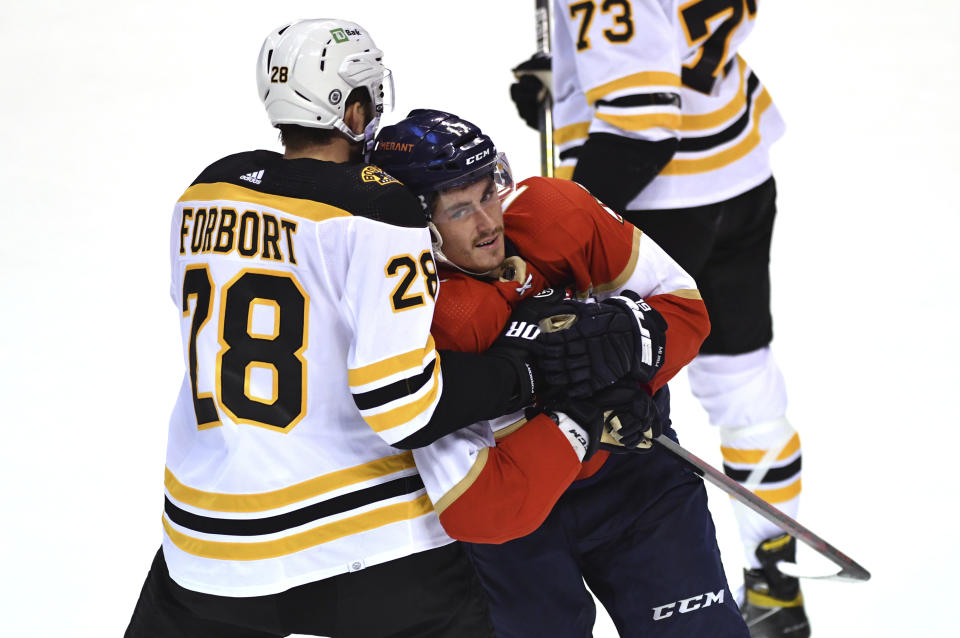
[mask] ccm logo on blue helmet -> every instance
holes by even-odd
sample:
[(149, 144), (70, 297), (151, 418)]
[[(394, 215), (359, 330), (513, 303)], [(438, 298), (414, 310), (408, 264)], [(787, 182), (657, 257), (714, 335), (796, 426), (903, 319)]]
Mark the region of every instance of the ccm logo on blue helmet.
[(482, 152), (467, 158), (466, 161), (466, 165), (470, 165), (475, 162), (482, 159), (490, 154), (491, 150), (488, 148)]

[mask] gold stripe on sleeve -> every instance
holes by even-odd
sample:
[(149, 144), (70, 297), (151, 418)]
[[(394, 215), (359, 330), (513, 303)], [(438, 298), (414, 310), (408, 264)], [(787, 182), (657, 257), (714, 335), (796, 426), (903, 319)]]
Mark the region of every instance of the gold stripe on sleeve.
[(363, 415), (364, 419), (374, 431), (381, 432), (407, 423), (423, 412), (433, 403), (437, 396), (439, 385), (440, 366), (438, 361), (433, 373), (431, 389), (419, 399), (382, 413), (373, 415)]
[(212, 183), (196, 184), (188, 188), (180, 198), (178, 202), (208, 202), (222, 200), (265, 206), (313, 221), (320, 221), (337, 217), (351, 217), (349, 211), (324, 203), (306, 199), (264, 193), (225, 182)]
[(750, 133), (735, 145), (716, 154), (707, 157), (695, 159), (672, 159), (661, 172), (661, 175), (688, 175), (706, 172), (718, 169), (730, 164), (746, 156), (758, 145), (761, 140), (759, 129), (759, 120), (762, 114), (772, 103), (769, 93), (764, 89), (757, 99), (752, 119), (753, 123)]
[(554, 130), (554, 144), (558, 146), (579, 139), (585, 140), (588, 136), (589, 132), (590, 122), (580, 122), (558, 128)]
[(240, 513), (266, 511), (306, 500), (343, 487), (368, 480), (385, 476), (415, 467), (412, 454), (408, 451), (397, 455), (378, 459), (373, 461), (327, 474), (281, 489), (262, 493), (228, 494), (205, 491), (189, 487), (180, 482), (169, 469), (165, 468), (165, 486), (172, 498), (181, 503), (205, 510)]
[(636, 267), (639, 256), (639, 249), (642, 233), (638, 228), (634, 227), (634, 232), (632, 242), (632, 248), (631, 255), (625, 267), (612, 281), (594, 286), (594, 292), (598, 294), (615, 290), (622, 287), (634, 272)]
[(494, 432), (494, 439), (499, 440), (511, 434), (527, 423), (527, 418), (521, 418), (521, 419), (505, 427)]
[[(435, 350), (434, 337), (430, 335), (424, 348), (420, 348), (364, 366), (348, 370), (348, 384), (353, 387), (360, 386), (377, 381), (403, 371), (418, 368), (422, 370), (424, 366), (424, 359)], [(438, 370), (440, 366), (439, 354), (434, 368)]]
[(612, 115), (604, 113), (597, 113), (596, 117), (622, 130), (639, 131), (654, 128), (667, 128), (675, 131), (681, 124), (682, 119), (680, 113), (661, 113), (626, 115)]
[(678, 289), (665, 294), (667, 294), (687, 299), (691, 299), (702, 300), (701, 293), (696, 289)]
[(740, 112), (746, 104), (745, 79), (746, 64), (737, 56), (740, 74), (738, 91), (730, 101), (719, 109), (710, 113), (689, 115), (684, 113), (679, 130), (684, 131), (693, 131), (714, 128), (727, 122)]
[(477, 457), (467, 474), (454, 486), (447, 492), (434, 504), (434, 508), (439, 515), (458, 498), (471, 487), (485, 466), (489, 455), (489, 448), (484, 447), (478, 451)]
[(171, 541), (179, 548), (188, 553), (205, 558), (240, 561), (269, 559), (290, 554), (341, 538), (384, 526), (396, 522), (413, 519), (429, 513), (433, 509), (428, 496), (424, 494), (415, 500), (386, 506), (282, 538), (259, 542), (233, 542), (213, 541), (192, 537), (177, 530), (163, 516), (163, 526)]
[(630, 75), (601, 85), (586, 92), (587, 102), (592, 105), (599, 99), (613, 92), (625, 89), (634, 88), (659, 87), (680, 87), (681, 83), (679, 74), (667, 72), (650, 71)]

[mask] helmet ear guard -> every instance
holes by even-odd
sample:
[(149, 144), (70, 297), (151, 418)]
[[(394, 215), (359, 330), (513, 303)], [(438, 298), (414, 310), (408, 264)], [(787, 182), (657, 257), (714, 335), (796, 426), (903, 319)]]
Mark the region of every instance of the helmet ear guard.
[(382, 64), (382, 54), (365, 30), (356, 23), (335, 19), (314, 19), (299, 21), (271, 31), (262, 45), (257, 64), (257, 82), (259, 94), (272, 125), (293, 124), (307, 127), (339, 130), (356, 143), (371, 137), (375, 126), (369, 132), (355, 133), (344, 122), (347, 98), (354, 89), (362, 89), (368, 94), (374, 109), (374, 118), (393, 107), (392, 73)]

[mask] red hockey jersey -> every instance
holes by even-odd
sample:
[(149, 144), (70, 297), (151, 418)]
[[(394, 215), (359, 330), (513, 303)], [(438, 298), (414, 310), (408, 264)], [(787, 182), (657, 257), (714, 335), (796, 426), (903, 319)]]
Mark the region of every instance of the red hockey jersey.
[[(668, 323), (664, 364), (649, 386), (652, 393), (664, 385), (696, 355), (710, 328), (707, 312), (692, 278), (649, 238), (572, 181), (535, 177), (523, 181), (505, 203), (504, 224), (506, 238), (517, 250), (518, 256), (509, 257), (499, 271), (499, 279), (480, 279), (441, 264), (439, 270), (440, 285), (432, 330), (437, 348), (477, 352), (487, 349), (499, 335), (517, 303), (547, 287), (571, 287), (579, 298), (596, 297), (599, 301), (628, 288), (643, 297)], [(474, 542), (501, 543), (536, 530), (571, 481), (596, 473), (608, 455), (601, 450), (587, 463), (581, 464), (566, 437), (548, 416), (540, 415), (527, 421), (520, 412), (460, 430), (413, 454), (444, 528), (454, 538)]]

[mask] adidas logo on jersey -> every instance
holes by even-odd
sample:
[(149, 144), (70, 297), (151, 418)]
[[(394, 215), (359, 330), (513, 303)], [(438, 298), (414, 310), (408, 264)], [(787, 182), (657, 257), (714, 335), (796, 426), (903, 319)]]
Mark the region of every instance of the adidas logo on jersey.
[(264, 173), (263, 169), (248, 173), (240, 176), (239, 179), (250, 182), (256, 184), (260, 184)]

